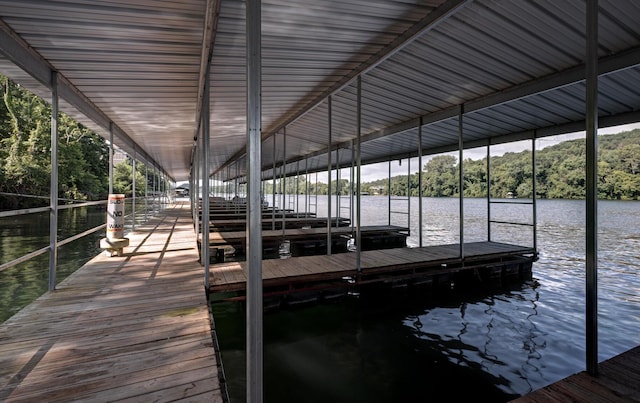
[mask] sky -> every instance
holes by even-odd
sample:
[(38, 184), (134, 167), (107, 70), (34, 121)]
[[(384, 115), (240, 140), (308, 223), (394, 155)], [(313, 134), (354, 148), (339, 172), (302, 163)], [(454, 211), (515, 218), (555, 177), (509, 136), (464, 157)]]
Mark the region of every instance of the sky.
[[(365, 183), (388, 177), (389, 171), (388, 162), (366, 165), (361, 167), (361, 182)], [(585, 137), (585, 131), (565, 134), (537, 139), (536, 144), (536, 151), (561, 142)], [(530, 140), (522, 141), (492, 146), (491, 156), (499, 156), (509, 152), (518, 152), (531, 148)], [(602, 128), (598, 130), (598, 135), (614, 134), (640, 128), (640, 122), (631, 124)], [(473, 160), (483, 159), (486, 155), (486, 147), (481, 147), (464, 151), (464, 159), (469, 158)], [(392, 161), (392, 167), (391, 176), (402, 175), (407, 175), (407, 162), (405, 158), (400, 166), (397, 161)], [(410, 159), (410, 172), (414, 173), (418, 171), (418, 157)], [(327, 183), (327, 176), (326, 172), (318, 173), (318, 182)], [(348, 167), (341, 171), (341, 177), (348, 179), (350, 174)], [(432, 156), (423, 156), (423, 165), (427, 163)], [(447, 154), (458, 157), (458, 151), (446, 153)], [(179, 185), (186, 182), (176, 184)]]

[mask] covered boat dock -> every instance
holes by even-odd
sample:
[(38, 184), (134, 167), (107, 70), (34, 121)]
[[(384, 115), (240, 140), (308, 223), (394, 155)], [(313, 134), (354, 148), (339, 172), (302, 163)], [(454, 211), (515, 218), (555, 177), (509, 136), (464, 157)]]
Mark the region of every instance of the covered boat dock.
[[(597, 238), (597, 129), (640, 121), (640, 92), (632, 83), (640, 82), (640, 6), (633, 0), (594, 0), (501, 2), (476, 0), (331, 2), (287, 1), (184, 0), (80, 1), (0, 0), (0, 72), (51, 103), (51, 202), (43, 211), (50, 211), (50, 245), (14, 261), (1, 263), (0, 271), (40, 254), (49, 253), (50, 295), (59, 295), (56, 268), (58, 220), (58, 112), (66, 113), (106, 139), (112, 154), (115, 146), (154, 169), (169, 184), (189, 180), (194, 244), (211, 245), (212, 228), (210, 203), (199, 203), (199, 195), (213, 196), (213, 184), (225, 183), (246, 188), (246, 217), (233, 229), (244, 231), (247, 259), (228, 270), (244, 284), (247, 312), (247, 394), (249, 402), (262, 402), (262, 323), (264, 290), (270, 262), (263, 260), (263, 191), (265, 184), (323, 173), (329, 181), (329, 211), (325, 221), (326, 253), (316, 259), (350, 259), (338, 265), (352, 276), (367, 276), (368, 256), (381, 251), (363, 251), (362, 173), (369, 164), (405, 161), (408, 173), (414, 160), (420, 171), (427, 157), (452, 152), (458, 157), (459, 229), (457, 243), (442, 246), (453, 251), (458, 265), (468, 265), (475, 244), (465, 239), (465, 152), (480, 148), (486, 151), (486, 207), (489, 218), (484, 246), (495, 246), (495, 227), (504, 226), (531, 231), (531, 245), (511, 245), (513, 256), (536, 256), (536, 143), (545, 137), (585, 130), (586, 138), (585, 172), (587, 245), (585, 277), (586, 373), (598, 377)], [(530, 215), (521, 222), (504, 222), (490, 215), (509, 206), (491, 192), (491, 151), (495, 146), (524, 141), (531, 150), (531, 180)], [(332, 205), (331, 182), (339, 183), (346, 170), (351, 177), (349, 218), (356, 250), (341, 257), (331, 252), (333, 223), (343, 219), (339, 205)], [(219, 284), (208, 246), (199, 251), (201, 289), (190, 294), (196, 299)], [(3, 380), (0, 396), (9, 398), (22, 381), (21, 372), (40, 357), (37, 349)], [(419, 245), (409, 253), (419, 254), (427, 247), (422, 224), (430, 209), (419, 202)], [(396, 256), (393, 265), (412, 266)], [(13, 211), (2, 216), (27, 214), (31, 211)], [(265, 218), (273, 231), (276, 220)], [(71, 386), (65, 396), (74, 399)], [(113, 154), (109, 170), (113, 178)]]

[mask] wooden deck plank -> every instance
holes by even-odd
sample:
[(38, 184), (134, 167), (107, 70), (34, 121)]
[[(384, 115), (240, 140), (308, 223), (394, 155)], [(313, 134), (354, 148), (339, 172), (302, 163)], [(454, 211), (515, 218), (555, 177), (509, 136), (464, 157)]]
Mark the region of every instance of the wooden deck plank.
[[(242, 230), (240, 231), (214, 231), (210, 232), (210, 245), (213, 246), (219, 245), (244, 243), (246, 239), (246, 231)], [(285, 239), (295, 239), (322, 236), (326, 236), (328, 232), (326, 227), (315, 227), (306, 229), (298, 228), (286, 228), (284, 232)], [(392, 225), (374, 225), (370, 226), (365, 226), (361, 227), (361, 234), (370, 234), (406, 231), (408, 228)], [(262, 230), (262, 240), (277, 240), (284, 236), (281, 228), (280, 230)], [(331, 227), (331, 234), (337, 236), (351, 234), (352, 230), (349, 226)], [(202, 234), (198, 234), (198, 242), (201, 242)]]
[[(342, 274), (350, 276), (356, 268), (356, 253), (339, 253), (338, 254), (295, 257), (284, 259), (269, 259), (263, 261), (263, 279), (273, 281), (279, 279), (285, 282), (287, 278), (299, 279), (305, 276), (314, 277), (326, 277), (331, 274), (338, 279)], [(370, 272), (418, 267), (438, 262), (460, 263), (459, 245), (455, 244), (415, 248), (400, 248), (373, 250), (361, 252), (361, 266), (364, 273)], [(491, 242), (473, 242), (465, 245), (465, 259), (474, 259), (495, 256), (508, 256), (521, 253), (528, 253), (533, 252), (531, 248), (516, 245), (502, 244), (495, 244)], [(246, 281), (245, 268), (246, 262), (235, 263), (241, 267), (237, 270), (227, 271), (228, 264), (211, 266), (211, 272), (214, 279), (212, 290), (229, 286), (236, 288), (243, 288)]]
[(640, 355), (640, 345), (630, 350), (609, 359), (599, 364), (598, 376), (592, 376), (584, 371), (574, 374), (561, 380), (513, 400), (512, 403), (528, 403), (554, 401), (563, 402), (572, 401), (624, 403), (629, 402), (640, 402), (640, 366), (636, 360)]
[(223, 394), (218, 379), (218, 364), (213, 346), (207, 301), (203, 288), (202, 269), (198, 262), (197, 245), (188, 206), (181, 206), (166, 211), (158, 218), (129, 235), (131, 242), (123, 257), (97, 256), (57, 286), (57, 290), (44, 295), (0, 326), (0, 401), (111, 401), (115, 400), (160, 401), (205, 397), (211, 401), (222, 401)]

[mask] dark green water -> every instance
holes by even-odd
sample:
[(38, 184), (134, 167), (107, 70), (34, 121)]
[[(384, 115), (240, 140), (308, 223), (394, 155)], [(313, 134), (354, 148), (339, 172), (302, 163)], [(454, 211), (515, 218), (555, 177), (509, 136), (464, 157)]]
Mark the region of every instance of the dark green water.
[[(0, 322), (4, 321), (47, 291), (49, 279), (49, 254), (45, 253), (35, 258), (0, 272)], [(47, 212), (0, 219), (0, 262), (5, 263), (35, 250), (48, 246), (49, 216)], [(104, 231), (100, 231), (70, 243), (59, 248), (58, 252), (57, 283), (61, 281), (99, 253), (99, 239), (104, 236)], [(63, 239), (101, 224), (105, 222), (104, 206), (91, 206), (60, 211), (59, 219), (59, 241)]]
[[(0, 323), (4, 321), (49, 290), (49, 254), (45, 253), (35, 258), (0, 272)], [(33, 251), (49, 246), (49, 213), (37, 213), (13, 217), (0, 218), (0, 264), (11, 261)], [(101, 230), (58, 248), (58, 263), (56, 277), (56, 285), (101, 252), (98, 241), (105, 236), (105, 231)], [(106, 222), (106, 206), (100, 205), (61, 210), (58, 219), (58, 237), (59, 241), (102, 224)], [(136, 222), (142, 222), (144, 218), (144, 201), (137, 206)], [(131, 229), (132, 217), (126, 221), (125, 229)], [(127, 206), (127, 211), (131, 211), (131, 207)]]
[[(533, 281), (508, 288), (431, 296), (418, 290), (412, 293), (376, 291), (320, 305), (297, 306), (266, 313), (264, 317), (264, 394), (266, 403), (343, 402), (505, 402), (586, 369), (584, 309), (585, 299), (584, 201), (541, 200), (538, 206), (538, 245), (541, 257), (533, 266)], [(599, 206), (599, 360), (605, 360), (640, 344), (640, 205), (636, 202), (601, 202)], [(245, 313), (242, 303), (212, 305), (231, 402), (245, 402)], [(454, 199), (424, 199), (430, 214), (423, 228), (427, 243), (448, 243), (456, 240), (458, 204)], [(464, 200), (469, 240), (482, 240), (486, 230), (486, 212), (483, 199)], [(375, 211), (387, 211), (383, 199), (363, 198), (363, 210), (371, 220), (384, 215)], [(493, 236), (527, 245), (527, 233), (500, 232), (494, 227)], [(511, 212), (504, 209), (497, 212), (509, 219), (524, 217), (519, 206)], [(416, 230), (409, 243), (416, 243)]]
[[(539, 201), (538, 222), (538, 245), (542, 257), (533, 266), (534, 281), (505, 289), (447, 294), (373, 292), (328, 303), (292, 307), (266, 313), (264, 317), (264, 390), (266, 403), (307, 402), (458, 402), (477, 401), (504, 402), (585, 369), (584, 288), (584, 201)], [(640, 344), (640, 205), (636, 202), (600, 202), (599, 207), (599, 359), (604, 360)], [(242, 303), (226, 303), (213, 306), (230, 397), (233, 403), (245, 401), (245, 313)], [(0, 320), (4, 320), (47, 290), (48, 259), (46, 255), (0, 273)], [(47, 214), (0, 220), (0, 263), (48, 245), (48, 218)], [(458, 207), (454, 200), (424, 200), (431, 213), (423, 230), (427, 242), (444, 243), (455, 241), (458, 224), (455, 219)], [(60, 248), (58, 275), (59, 282), (99, 252), (98, 241), (104, 234), (98, 233)], [(98, 206), (60, 218), (60, 239), (104, 222), (104, 211)], [(483, 235), (483, 200), (465, 200), (469, 240), (481, 240)], [(378, 208), (376, 199), (372, 198), (364, 210), (369, 214)], [(409, 241), (415, 244), (416, 230)]]
[[(377, 402), (476, 401), (479, 395), (487, 401), (496, 402), (507, 401), (519, 395), (501, 389), (508, 381), (499, 376), (483, 370), (483, 360), (491, 361), (495, 358), (478, 350), (464, 341), (465, 325), (461, 324), (453, 338), (439, 335), (434, 322), (422, 323), (419, 318), (426, 311), (433, 309), (448, 309), (447, 316), (460, 318), (465, 316), (460, 307), (483, 300), (484, 296), (478, 295), (468, 302), (455, 295), (435, 297), (419, 291), (395, 293), (374, 292), (329, 303), (289, 308), (267, 313), (264, 318), (264, 390), (266, 402)], [(214, 314), (222, 345), (224, 365), (232, 402), (243, 402), (245, 398), (244, 310), (242, 304), (226, 304), (214, 305)], [(477, 323), (488, 343), (490, 339), (491, 325)]]

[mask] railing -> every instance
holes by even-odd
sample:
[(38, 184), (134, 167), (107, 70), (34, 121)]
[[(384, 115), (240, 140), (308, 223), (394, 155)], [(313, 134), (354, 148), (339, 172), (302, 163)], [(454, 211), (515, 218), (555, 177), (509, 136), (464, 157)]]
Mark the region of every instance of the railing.
[[(170, 198), (160, 195), (143, 198), (144, 205), (139, 206), (136, 211), (126, 215), (124, 220), (131, 220), (131, 228), (135, 228), (136, 218), (142, 210), (146, 221), (149, 215), (149, 208), (153, 212), (162, 210), (164, 205), (170, 201)], [(46, 253), (51, 251), (51, 245), (32, 251), (10, 261), (0, 264), (0, 272), (18, 265)], [(3, 211), (0, 212), (0, 218), (14, 217), (31, 214), (47, 212), (52, 211), (50, 206), (22, 209)], [(62, 240), (56, 241), (56, 247), (60, 247), (104, 229), (106, 226), (106, 222), (76, 234), (71, 235)], [(107, 200), (58, 205), (58, 210), (63, 210), (107, 204)], [(48, 199), (48, 197), (16, 194), (15, 194), (1, 193), (4, 195)], [(124, 201), (141, 200), (141, 197), (131, 198)], [(58, 199), (62, 201), (74, 201), (66, 199)], [(147, 203), (151, 199), (151, 204)], [(105, 212), (105, 222), (106, 220), (106, 210)]]

